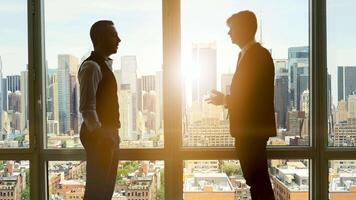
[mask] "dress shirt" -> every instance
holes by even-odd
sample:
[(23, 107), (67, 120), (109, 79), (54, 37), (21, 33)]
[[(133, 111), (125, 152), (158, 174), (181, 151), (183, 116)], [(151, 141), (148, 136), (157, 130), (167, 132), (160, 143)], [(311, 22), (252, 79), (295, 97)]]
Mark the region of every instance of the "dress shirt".
[[(78, 74), (78, 78), (80, 86), (80, 105), (79, 110), (82, 114), (84, 122), (90, 132), (96, 129), (102, 127), (98, 117), (96, 110), (96, 95), (97, 89), (99, 84), (102, 79), (102, 73), (99, 64), (94, 61), (89, 60), (84, 62), (80, 68)], [(112, 59), (108, 58), (104, 61), (112, 71)]]
[(253, 40), (252, 40), (245, 45), (241, 50), (238, 62), (238, 66), (240, 62), (250, 47), (254, 45), (256, 42), (254, 38)]

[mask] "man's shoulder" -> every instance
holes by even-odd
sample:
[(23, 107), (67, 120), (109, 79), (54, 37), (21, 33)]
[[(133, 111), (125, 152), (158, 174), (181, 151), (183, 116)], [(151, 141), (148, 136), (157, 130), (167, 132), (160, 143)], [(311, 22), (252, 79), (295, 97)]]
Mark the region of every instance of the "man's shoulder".
[(251, 62), (264, 62), (268, 61), (272, 59), (270, 51), (261, 45), (262, 44), (256, 43), (247, 54), (248, 54), (249, 60)]
[(99, 64), (96, 62), (92, 60), (85, 60), (81, 65), (79, 71), (79, 73), (83, 71), (101, 71), (100, 68)]
[(254, 48), (255, 53), (258, 53), (262, 55), (270, 56), (270, 51), (263, 46), (259, 43), (257, 43), (255, 44), (253, 50)]

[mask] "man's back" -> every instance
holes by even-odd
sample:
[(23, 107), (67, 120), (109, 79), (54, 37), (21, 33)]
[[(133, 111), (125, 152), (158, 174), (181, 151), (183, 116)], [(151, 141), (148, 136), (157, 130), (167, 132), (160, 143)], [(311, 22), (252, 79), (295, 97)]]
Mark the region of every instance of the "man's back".
[(275, 136), (276, 134), (274, 107), (274, 65), (270, 53), (258, 43), (256, 43), (248, 49), (244, 56), (240, 60), (232, 81), (229, 102), (230, 131), (233, 137), (254, 136)]

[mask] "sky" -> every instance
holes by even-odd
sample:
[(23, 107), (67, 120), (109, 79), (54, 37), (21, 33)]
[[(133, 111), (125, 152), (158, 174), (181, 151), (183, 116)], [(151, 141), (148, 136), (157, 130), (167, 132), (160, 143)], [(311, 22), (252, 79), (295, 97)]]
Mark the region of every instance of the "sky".
[[(72, 54), (80, 59), (91, 51), (92, 47), (89, 36), (89, 28), (97, 19), (108, 19), (113, 20), (122, 40), (117, 54), (112, 56), (114, 60), (114, 68), (120, 68), (120, 56), (137, 55), (139, 74), (151, 74), (162, 68), (162, 0), (151, 0), (147, 1), (137, 0), (107, 0), (103, 1), (95, 0), (44, 0), (45, 6), (45, 37), (46, 57), (49, 68), (57, 68), (57, 54)], [(228, 17), (239, 10), (250, 10), (255, 12), (258, 19), (259, 27), (256, 38), (260, 42), (260, 34), (262, 29), (262, 42), (265, 47), (272, 50), (272, 55), (274, 59), (287, 58), (288, 48), (294, 46), (307, 46), (309, 42), (309, 1), (303, 0), (181, 0), (182, 59), (182, 71), (189, 77), (192, 73), (189, 63), (191, 58), (191, 46), (193, 42), (215, 42), (217, 46), (218, 73), (234, 72), (237, 55), (239, 51), (238, 47), (232, 44), (227, 34), (228, 30), (225, 22)], [(356, 29), (354, 23), (356, 16), (353, 11), (356, 6), (355, 0), (327, 0), (328, 71), (332, 74), (333, 95), (336, 99), (336, 70), (338, 65), (356, 65), (356, 37)], [(4, 75), (18, 74), (27, 67), (27, 0), (2, 0), (0, 4), (0, 53)]]

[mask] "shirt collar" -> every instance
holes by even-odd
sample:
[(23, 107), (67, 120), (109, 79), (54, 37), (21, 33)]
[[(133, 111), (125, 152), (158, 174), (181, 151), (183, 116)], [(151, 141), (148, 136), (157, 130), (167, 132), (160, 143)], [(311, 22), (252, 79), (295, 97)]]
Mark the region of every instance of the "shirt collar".
[(107, 58), (106, 60), (105, 58), (105, 62), (110, 69), (112, 70), (112, 68), (113, 60), (111, 58)]
[(249, 41), (241, 50), (241, 54), (245, 54), (248, 49), (257, 42), (256, 41), (254, 38), (253, 40)]

